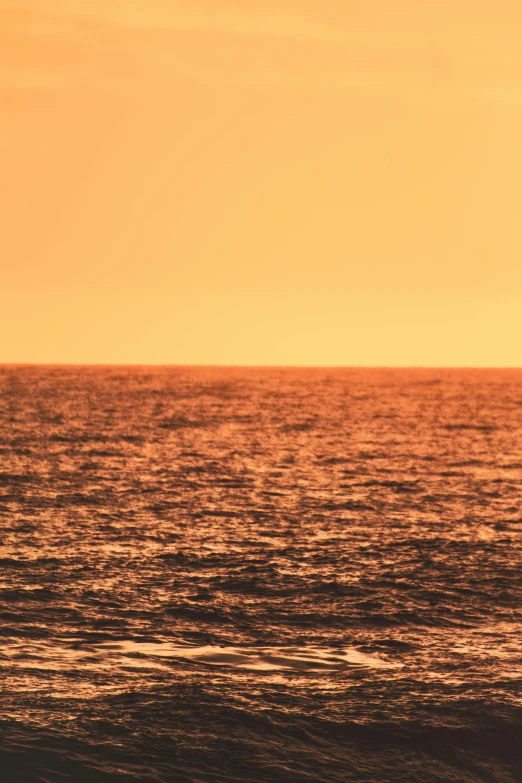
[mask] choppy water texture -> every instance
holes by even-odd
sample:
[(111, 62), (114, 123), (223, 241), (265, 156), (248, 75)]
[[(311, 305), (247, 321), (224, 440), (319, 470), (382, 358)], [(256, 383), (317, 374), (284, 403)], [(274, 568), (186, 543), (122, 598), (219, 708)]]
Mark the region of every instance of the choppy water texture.
[(0, 689), (0, 765), (6, 782), (227, 782), (447, 781), (511, 783), (522, 780), (522, 576), (521, 571), (522, 371), (137, 369), (3, 367), (0, 371)]

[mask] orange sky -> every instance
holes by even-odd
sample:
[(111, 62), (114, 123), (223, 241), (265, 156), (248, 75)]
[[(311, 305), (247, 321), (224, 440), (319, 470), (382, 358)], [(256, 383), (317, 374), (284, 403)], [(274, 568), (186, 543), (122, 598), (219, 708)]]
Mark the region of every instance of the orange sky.
[(0, 0), (0, 209), (0, 362), (522, 366), (522, 3), (494, 0), (236, 0)]

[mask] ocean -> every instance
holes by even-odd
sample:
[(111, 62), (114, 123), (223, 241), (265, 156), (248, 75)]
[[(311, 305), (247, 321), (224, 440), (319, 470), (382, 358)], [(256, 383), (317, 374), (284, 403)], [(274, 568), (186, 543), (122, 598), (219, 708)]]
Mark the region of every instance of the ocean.
[(277, 783), (405, 782), (512, 783), (522, 782), (522, 370), (138, 368), (3, 366), (0, 370), (0, 777), (6, 783)]

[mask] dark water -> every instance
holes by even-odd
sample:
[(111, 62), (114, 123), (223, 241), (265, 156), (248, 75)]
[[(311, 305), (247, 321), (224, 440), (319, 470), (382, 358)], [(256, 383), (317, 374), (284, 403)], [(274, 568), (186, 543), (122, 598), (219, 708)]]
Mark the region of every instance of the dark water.
[(269, 370), (4, 368), (0, 370), (0, 778), (6, 781), (166, 782), (335, 781), (522, 781), (522, 655), (522, 371)]

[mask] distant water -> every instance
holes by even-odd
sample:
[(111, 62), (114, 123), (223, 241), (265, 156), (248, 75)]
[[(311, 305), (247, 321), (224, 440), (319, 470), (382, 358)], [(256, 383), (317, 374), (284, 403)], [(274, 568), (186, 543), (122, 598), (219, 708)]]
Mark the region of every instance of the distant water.
[(7, 783), (133, 783), (271, 783), (417, 782), (516, 783), (522, 779), (522, 371), (133, 369), (3, 367), (0, 374), (0, 778)]

